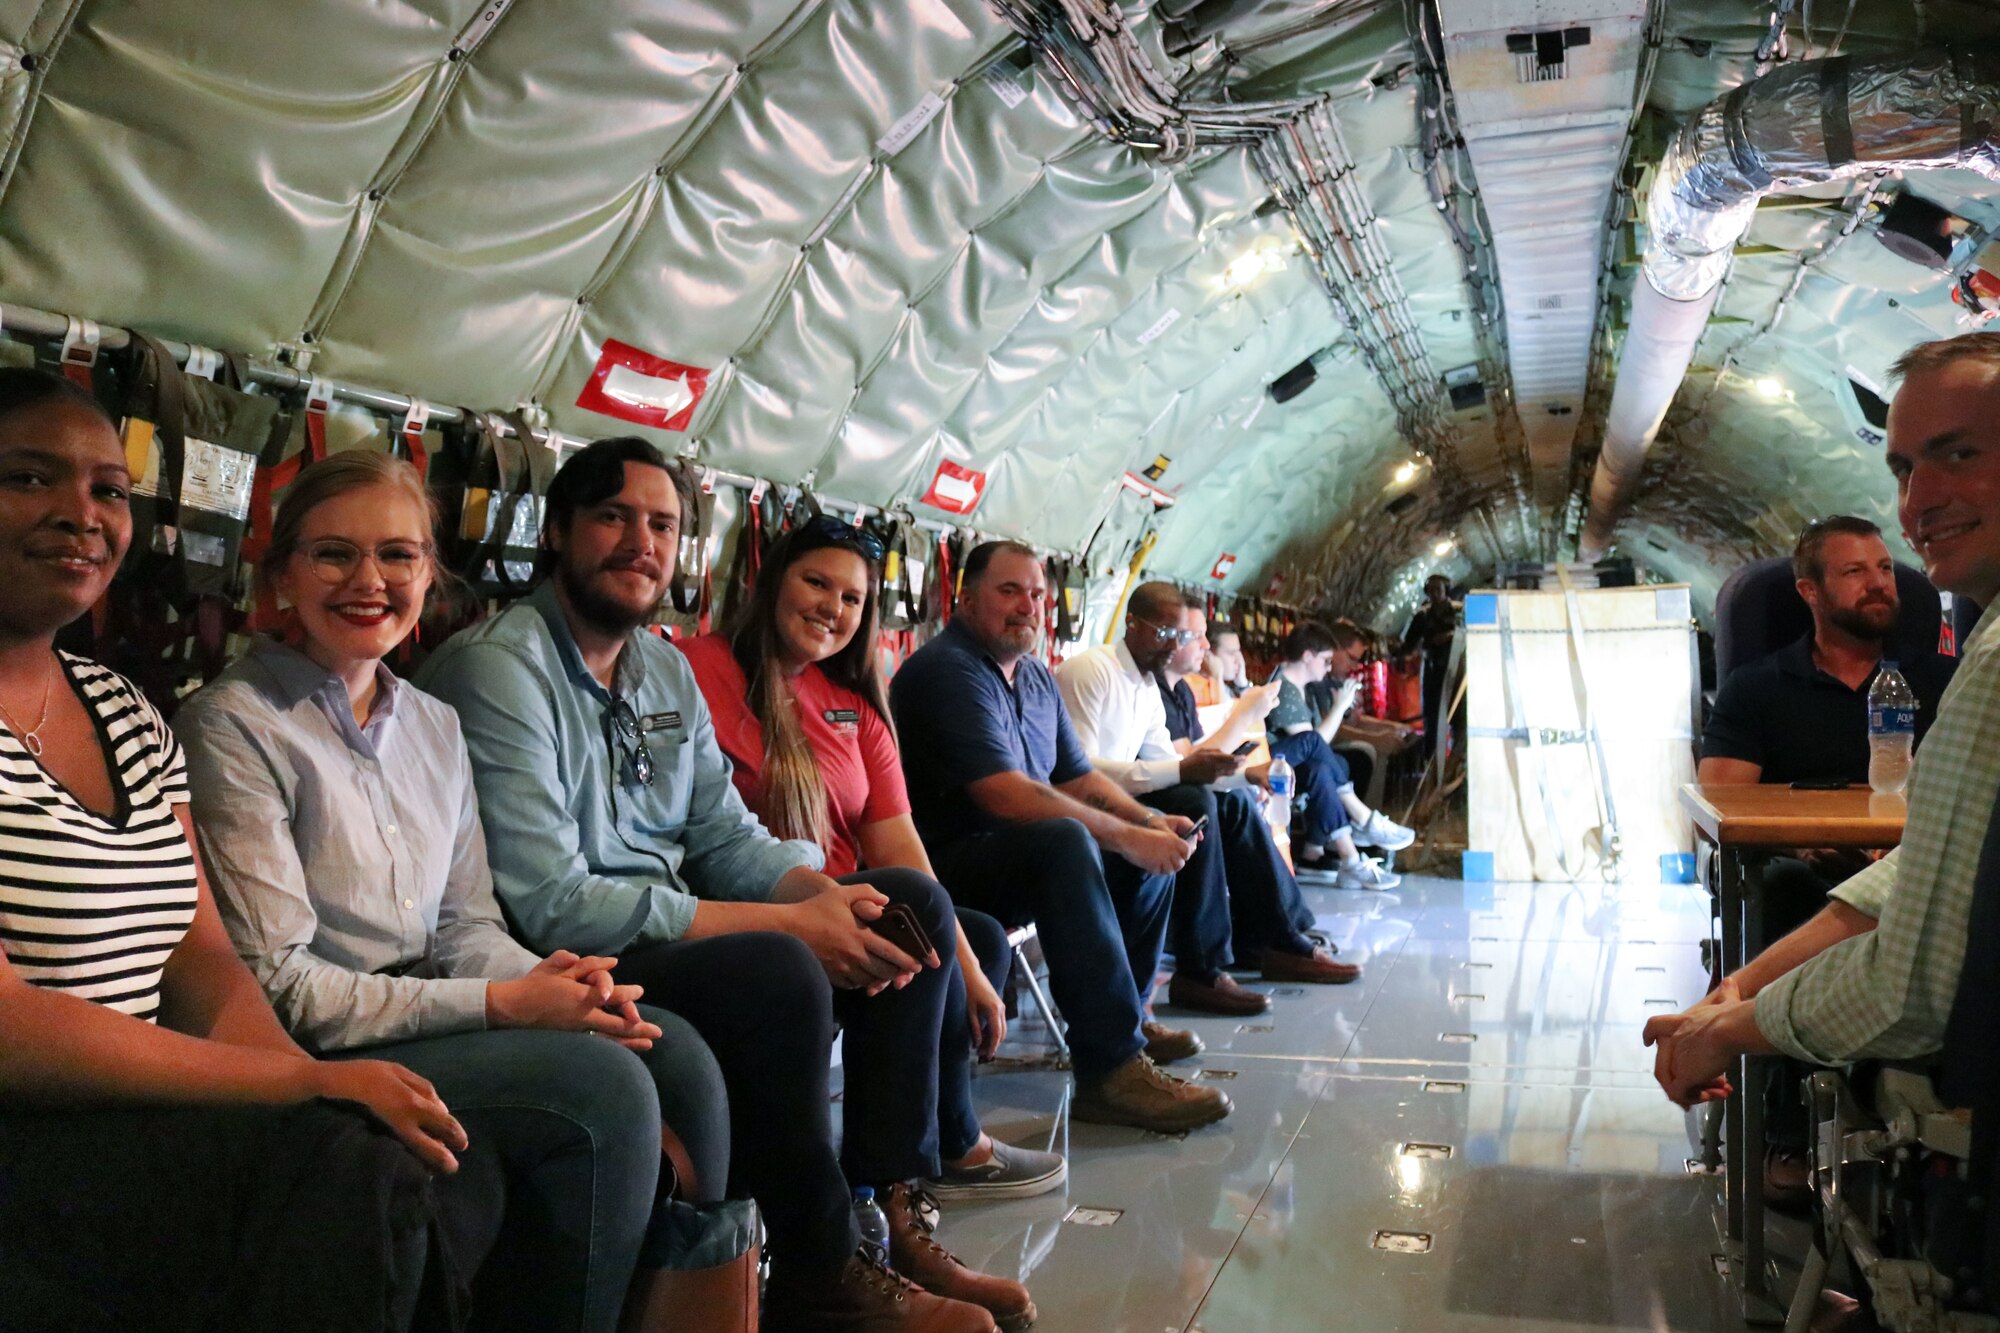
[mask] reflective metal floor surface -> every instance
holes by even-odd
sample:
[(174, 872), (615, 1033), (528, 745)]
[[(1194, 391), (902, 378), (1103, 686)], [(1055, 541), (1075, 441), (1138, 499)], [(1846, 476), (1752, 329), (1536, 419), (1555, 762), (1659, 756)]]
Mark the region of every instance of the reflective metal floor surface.
[[(1042, 1069), (989, 1067), (975, 1084), (988, 1130), (1016, 1142), (1067, 1142), (1072, 1167), (1067, 1192), (1029, 1201), (949, 1205), (939, 1238), (970, 1263), (1022, 1276), (1039, 1302), (1041, 1333), (1251, 1333), (1264, 1330), (1413, 1330), (1422, 1333), (1618, 1329), (1729, 1331), (1743, 1328), (1710, 1258), (1718, 1246), (1714, 1181), (1690, 1176), (1687, 1121), (1654, 1087), (1640, 1033), (1645, 1017), (1698, 999), (1706, 905), (1698, 890), (1681, 886), (1489, 885), (1411, 878), (1389, 894), (1314, 890), (1312, 903), (1345, 959), (1365, 965), (1363, 981), (1343, 988), (1279, 987), (1270, 1015), (1246, 1022), (1159, 1011), (1201, 1033), (1209, 1053), (1176, 1072), (1223, 1080), (1237, 1108), (1228, 1122), (1178, 1140), (1066, 1121), (1066, 1075)], [(1031, 1055), (1038, 1032), (1026, 1022), (1008, 1049)]]

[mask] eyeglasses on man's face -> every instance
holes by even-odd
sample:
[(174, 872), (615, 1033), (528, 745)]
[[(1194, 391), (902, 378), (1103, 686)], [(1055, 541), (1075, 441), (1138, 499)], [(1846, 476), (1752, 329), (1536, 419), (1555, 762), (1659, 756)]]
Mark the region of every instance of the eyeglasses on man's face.
[(642, 786), (651, 787), (655, 778), (655, 765), (635, 712), (627, 701), (620, 699), (613, 702), (609, 711), (611, 728), (631, 768), (633, 774)]
[(1183, 646), (1193, 641), (1195, 637), (1194, 631), (1162, 625), (1133, 615), (1135, 622), (1151, 631), (1157, 642)]
[(329, 587), (342, 585), (356, 576), (364, 559), (372, 559), (384, 583), (390, 586), (405, 586), (413, 582), (427, 566), (430, 556), (429, 543), (402, 541), (385, 542), (371, 549), (365, 549), (343, 539), (325, 538), (302, 544), (298, 553), (314, 576)]

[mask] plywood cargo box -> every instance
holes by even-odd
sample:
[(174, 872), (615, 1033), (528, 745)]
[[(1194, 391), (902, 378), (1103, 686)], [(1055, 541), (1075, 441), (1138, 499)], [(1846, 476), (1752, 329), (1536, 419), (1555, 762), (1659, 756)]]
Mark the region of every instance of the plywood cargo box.
[(1627, 588), (1478, 592), (1466, 599), (1468, 849), (1464, 866), (1467, 879), (1687, 881), (1693, 879), (1692, 830), (1678, 803), (1679, 788), (1694, 779), (1693, 731), (1697, 677), (1688, 589), (1683, 584)]

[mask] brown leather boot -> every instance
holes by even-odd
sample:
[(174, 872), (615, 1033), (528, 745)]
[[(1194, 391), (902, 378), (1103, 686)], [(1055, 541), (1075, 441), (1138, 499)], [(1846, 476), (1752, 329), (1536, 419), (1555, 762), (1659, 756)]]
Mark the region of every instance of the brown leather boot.
[(1199, 1055), (1205, 1048), (1199, 1037), (1191, 1031), (1170, 1028), (1156, 1021), (1148, 1019), (1142, 1023), (1141, 1034), (1146, 1041), (1145, 1054), (1156, 1063), (1162, 1064)]
[(900, 1274), (935, 1294), (978, 1305), (988, 1311), (1004, 1333), (1016, 1333), (1033, 1325), (1036, 1309), (1026, 1287), (1014, 1280), (972, 1270), (935, 1242), (923, 1219), (925, 1212), (936, 1214), (936, 1202), (909, 1184), (897, 1184), (882, 1193), (881, 1203), (889, 1224), (891, 1266)]
[(792, 1266), (775, 1267), (765, 1294), (763, 1333), (997, 1333), (992, 1316), (980, 1306), (931, 1294), (896, 1272), (857, 1254), (832, 1273), (821, 1270), (802, 1273)]
[(1200, 1087), (1164, 1073), (1142, 1051), (1101, 1079), (1086, 1083), (1079, 1079), (1071, 1106), (1071, 1119), (1079, 1122), (1128, 1126), (1169, 1134), (1185, 1132), (1225, 1118), (1233, 1108), (1229, 1098), (1216, 1088)]

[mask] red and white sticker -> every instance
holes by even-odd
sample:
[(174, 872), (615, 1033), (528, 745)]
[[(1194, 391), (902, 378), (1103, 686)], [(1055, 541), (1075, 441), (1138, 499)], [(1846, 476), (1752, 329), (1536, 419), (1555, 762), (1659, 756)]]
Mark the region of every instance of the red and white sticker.
[(709, 370), (663, 358), (615, 340), (606, 340), (591, 377), (575, 402), (578, 407), (620, 419), (667, 430), (686, 430), (708, 383)]
[(936, 473), (921, 502), (939, 509), (958, 514), (969, 514), (978, 504), (987, 480), (985, 473), (964, 467), (948, 460), (941, 460)]
[(1286, 579), (1284, 573), (1274, 573), (1266, 586), (1264, 595), (1268, 598), (1275, 599), (1281, 595), (1285, 586)]
[(1237, 558), (1234, 554), (1225, 552), (1218, 557), (1211, 570), (1211, 578), (1217, 580), (1224, 580), (1232, 570)]

